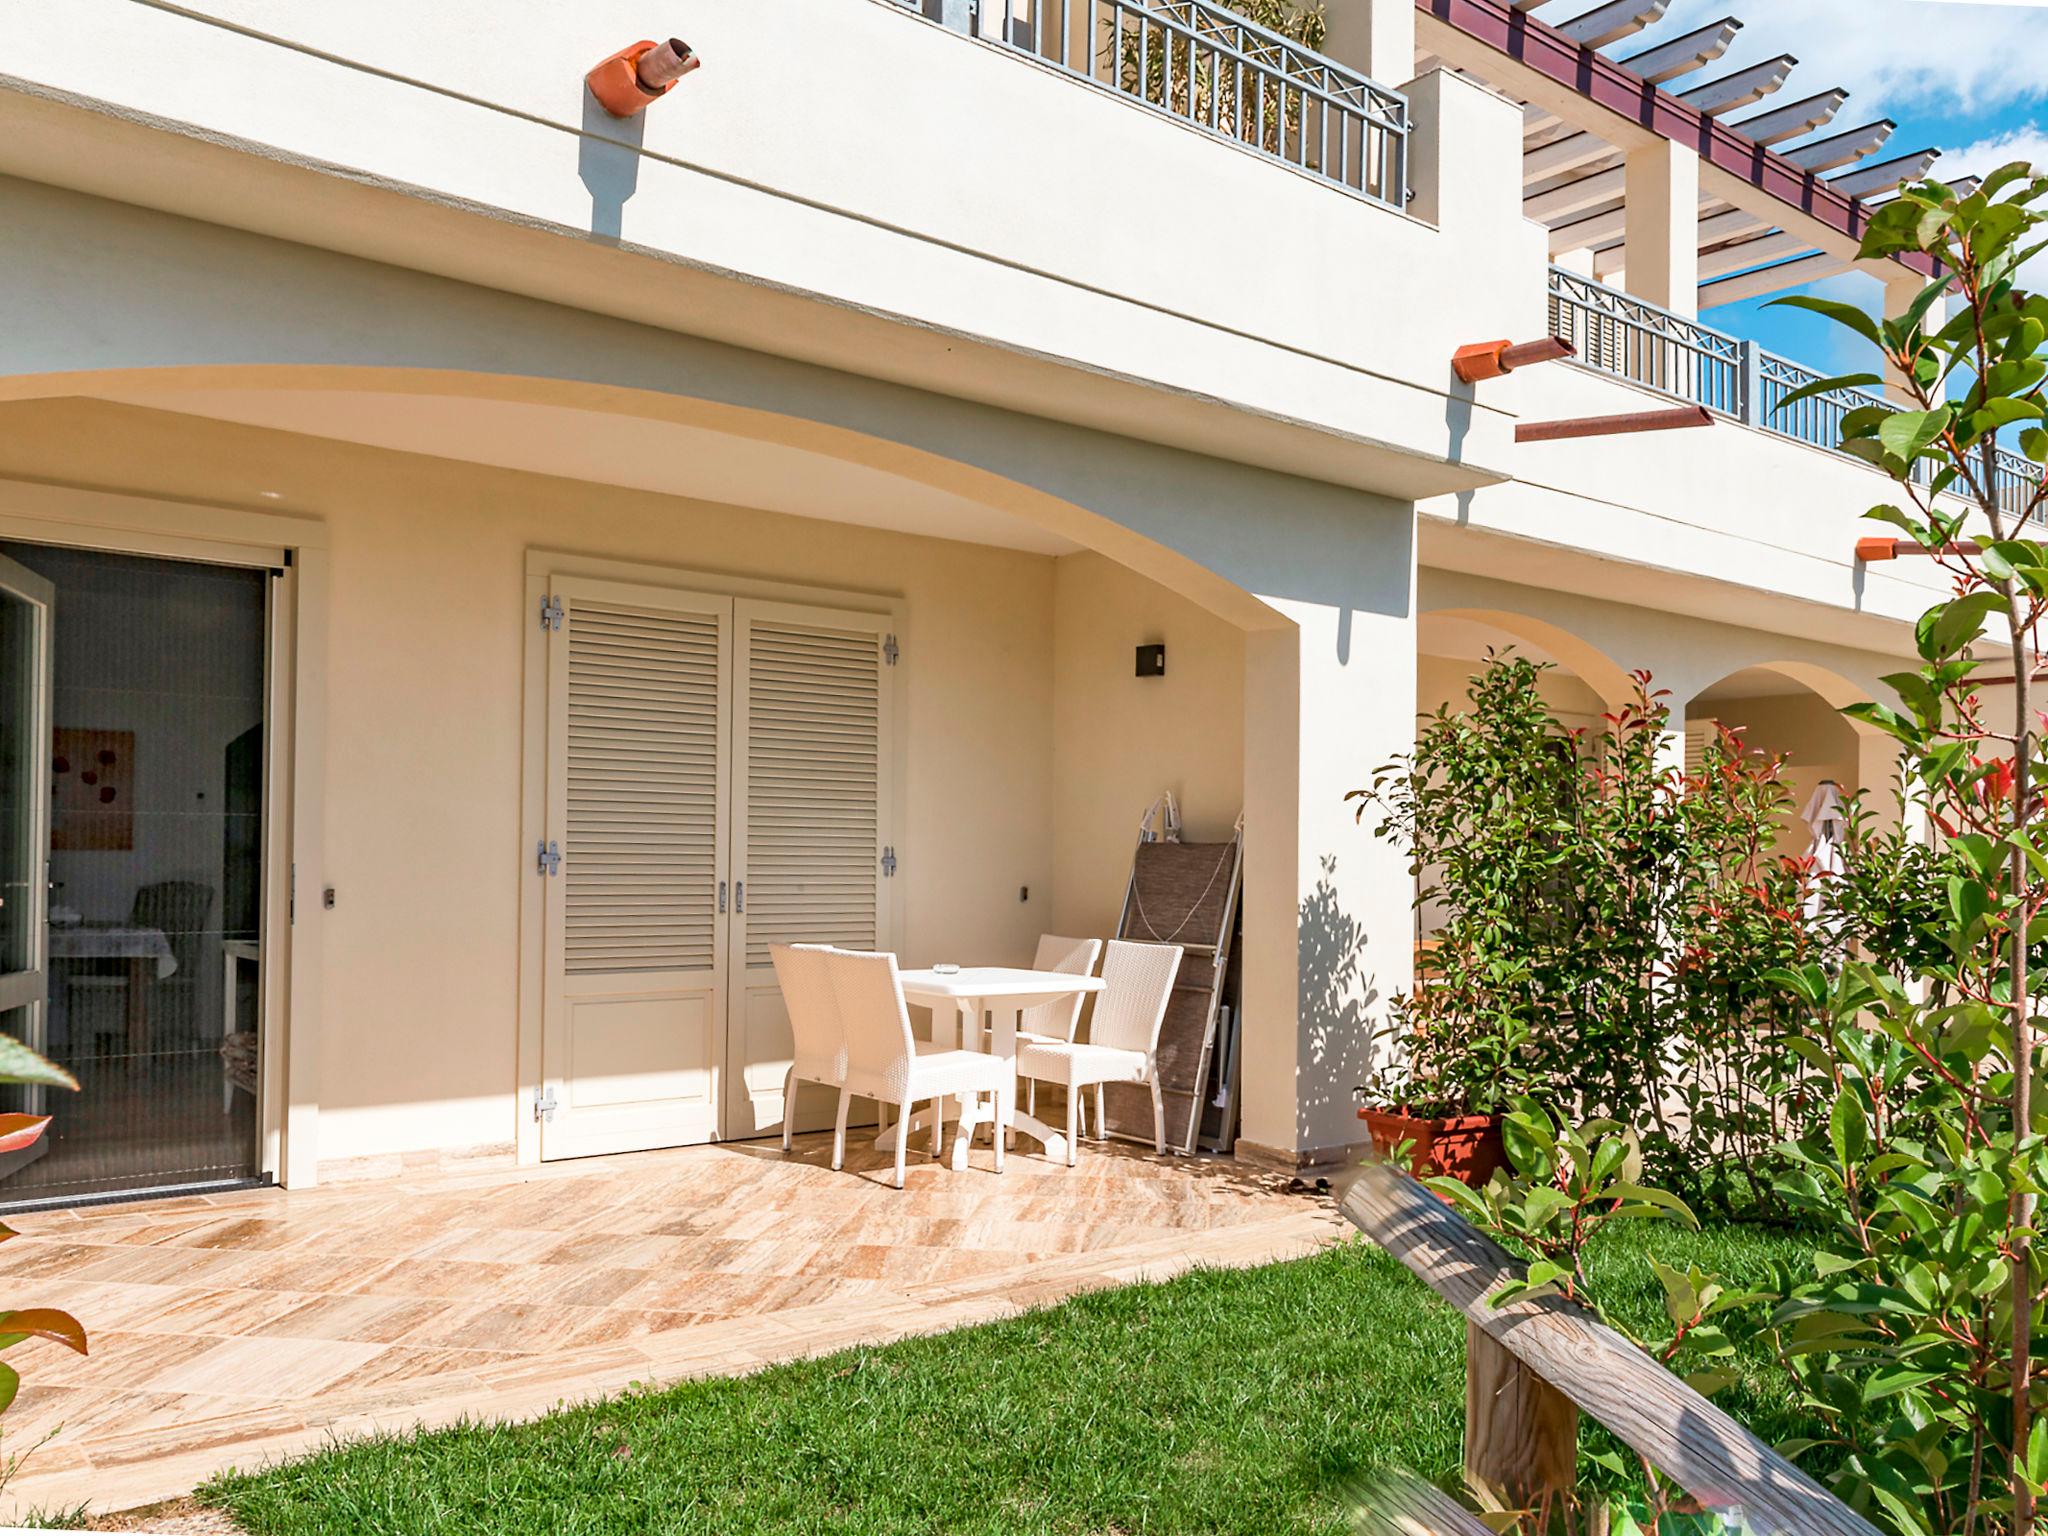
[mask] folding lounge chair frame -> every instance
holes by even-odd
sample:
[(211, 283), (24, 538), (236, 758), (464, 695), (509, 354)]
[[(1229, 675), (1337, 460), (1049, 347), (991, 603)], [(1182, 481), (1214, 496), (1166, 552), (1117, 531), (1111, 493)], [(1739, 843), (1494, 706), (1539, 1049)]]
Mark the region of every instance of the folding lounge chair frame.
[[(1204, 844), (1180, 842), (1178, 808), (1169, 794), (1145, 813), (1117, 932), (1119, 938), (1140, 942), (1181, 944), (1185, 952), (1160, 1036), (1158, 1062), (1169, 1150), (1187, 1155), (1202, 1141), (1204, 1110), (1210, 1107), (1211, 1070), (1218, 1042), (1219, 1017), (1228, 989), (1242, 878), (1242, 820), (1229, 842)], [(1139, 1086), (1113, 1083), (1104, 1091), (1108, 1134), (1150, 1145), (1153, 1129), (1149, 1090)], [(1222, 1123), (1209, 1139), (1212, 1149), (1225, 1149), (1234, 1138), (1234, 1102), (1222, 1107)], [(1225, 1068), (1234, 1077), (1235, 1040), (1225, 1043)], [(1164, 808), (1164, 837), (1154, 830), (1155, 815)], [(1235, 1081), (1222, 1084), (1221, 1094), (1234, 1101)]]

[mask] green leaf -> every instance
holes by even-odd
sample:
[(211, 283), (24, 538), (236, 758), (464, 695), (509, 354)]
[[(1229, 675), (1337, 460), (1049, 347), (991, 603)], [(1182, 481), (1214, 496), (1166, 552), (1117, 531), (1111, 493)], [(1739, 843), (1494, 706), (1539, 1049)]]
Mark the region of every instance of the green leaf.
[(1877, 322), (1869, 313), (1854, 305), (1803, 294), (1786, 296), (1773, 300), (1765, 308), (1782, 306), (1804, 309), (1820, 314), (1853, 331), (1878, 346), (1883, 347), (1883, 339)]
[(1941, 406), (1929, 411), (1897, 413), (1879, 426), (1877, 436), (1884, 448), (1901, 459), (1911, 460), (1939, 438), (1947, 429), (1953, 417), (1951, 407)]
[(1531, 1263), (1523, 1281), (1530, 1291), (1548, 1285), (1557, 1285), (1569, 1278), (1571, 1272), (1563, 1266), (1552, 1261), (1541, 1260)]
[(1927, 628), (1922, 654), (1932, 659), (1939, 659), (1957, 652), (1978, 638), (1989, 615), (2004, 609), (2006, 600), (1996, 592), (1978, 591), (1966, 594), (1930, 611), (1932, 622)]
[(1860, 1163), (1870, 1148), (1868, 1116), (1860, 1096), (1853, 1088), (1844, 1088), (1837, 1096), (1830, 1117), (1830, 1139), (1839, 1163), (1847, 1169)]
[(1603, 1196), (1652, 1207), (1658, 1211), (1675, 1217), (1697, 1229), (1697, 1219), (1688, 1205), (1676, 1195), (1658, 1188), (1628, 1183), (1618, 1183), (1603, 1192)]
[(0, 1083), (31, 1084), (62, 1087), (76, 1090), (80, 1084), (69, 1072), (46, 1059), (14, 1037), (0, 1033)]
[[(1883, 376), (1867, 373), (1860, 373), (1816, 380), (1787, 393), (1772, 409), (1775, 414), (1803, 401), (1826, 394), (1838, 389), (1851, 389), (1883, 384)], [(1844, 431), (1849, 430), (1845, 422)]]

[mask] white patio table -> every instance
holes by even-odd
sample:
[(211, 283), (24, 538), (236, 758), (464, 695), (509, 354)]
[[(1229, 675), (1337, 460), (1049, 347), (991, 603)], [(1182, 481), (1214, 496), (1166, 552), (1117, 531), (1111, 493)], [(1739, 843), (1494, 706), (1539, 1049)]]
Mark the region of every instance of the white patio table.
[[(935, 1037), (942, 1041), (962, 1015), (977, 1022), (985, 1010), (991, 1014), (990, 1050), (1011, 1065), (1003, 1078), (1004, 1116), (1012, 1130), (1039, 1140), (1048, 1158), (1064, 1162), (1066, 1151), (1065, 1133), (1017, 1110), (1015, 1066), (1020, 1016), (1025, 1009), (1080, 993), (1100, 993), (1104, 984), (1098, 977), (1006, 967), (963, 967), (957, 971), (907, 970), (899, 974), (906, 1001), (932, 1009)], [(969, 1145), (979, 1121), (973, 1104), (962, 1104), (949, 1164), (956, 1171), (965, 1170)], [(910, 1132), (930, 1124), (928, 1109), (912, 1118)], [(894, 1127), (877, 1138), (876, 1147), (890, 1146)], [(980, 1030), (970, 1028), (968, 1046), (974, 1047)]]

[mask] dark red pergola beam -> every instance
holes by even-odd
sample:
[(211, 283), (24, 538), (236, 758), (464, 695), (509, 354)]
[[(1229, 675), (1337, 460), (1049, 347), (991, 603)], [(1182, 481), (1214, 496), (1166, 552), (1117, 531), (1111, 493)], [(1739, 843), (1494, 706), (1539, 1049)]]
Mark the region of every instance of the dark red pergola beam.
[[(1870, 207), (1830, 186), (1819, 174), (1802, 168), (1590, 48), (1572, 41), (1552, 26), (1500, 0), (1415, 0), (1417, 9), (1573, 91), (1592, 102), (1670, 140), (1696, 150), (1705, 162), (1749, 182), (1780, 202), (1859, 242), (1869, 222)], [(1931, 278), (1937, 269), (1933, 257), (1913, 251), (1891, 258)]]
[(1516, 442), (1538, 442), (1706, 427), (1713, 425), (1716, 417), (1703, 406), (1686, 406), (1651, 411), (1570, 419), (1521, 423), (1516, 429)]

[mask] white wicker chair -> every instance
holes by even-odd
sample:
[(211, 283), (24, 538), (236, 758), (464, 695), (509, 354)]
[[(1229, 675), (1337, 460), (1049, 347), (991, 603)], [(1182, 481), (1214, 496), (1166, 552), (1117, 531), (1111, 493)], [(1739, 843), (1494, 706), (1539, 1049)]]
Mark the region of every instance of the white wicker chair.
[[(786, 1076), (783, 1097), (783, 1150), (791, 1149), (798, 1083), (811, 1082), (838, 1089), (845, 1079), (847, 1052), (828, 965), (830, 946), (803, 944), (772, 944), (770, 957), (789, 1017), (793, 1040), (793, 1061)], [(835, 1148), (833, 1168), (840, 1167), (840, 1151)]]
[[(937, 1156), (943, 1143), (944, 1097), (989, 1093), (1000, 1117), (1000, 1088), (1007, 1065), (1001, 1058), (966, 1049), (948, 1049), (914, 1039), (894, 954), (834, 950), (826, 956), (846, 1043), (846, 1066), (835, 1128), (834, 1167), (841, 1163), (851, 1099), (859, 1096), (897, 1107), (894, 1180), (897, 1189), (904, 1186), (910, 1106), (931, 1099), (933, 1111), (932, 1151)], [(996, 1171), (1004, 1165), (1003, 1126), (998, 1123), (994, 1139)]]
[[(1019, 1021), (1018, 1044), (1071, 1042), (1075, 1036), (1085, 995), (1077, 992), (1069, 997), (1024, 1009)], [(1040, 936), (1032, 969), (1092, 977), (1103, 948), (1101, 939), (1079, 939), (1049, 934)], [(1036, 1115), (1035, 1080), (1027, 1081), (1027, 1112)]]
[(1084, 1088), (1095, 1087), (1098, 1131), (1106, 1131), (1100, 1086), (1109, 1083), (1137, 1083), (1149, 1087), (1153, 1106), (1156, 1150), (1165, 1154), (1164, 1108), (1156, 1070), (1159, 1033), (1183, 952), (1182, 947), (1111, 940), (1107, 946), (1102, 967), (1103, 991), (1097, 994), (1087, 1042), (1037, 1041), (1020, 1046), (1016, 1069), (1023, 1079), (1060, 1083), (1067, 1089), (1067, 1155), (1069, 1167), (1075, 1164), (1079, 1101)]
[[(1077, 992), (1064, 999), (1036, 1005), (1023, 1011), (1019, 1023), (1018, 1042), (1070, 1042), (1074, 1039), (1085, 994)], [(1081, 976), (1092, 976), (1102, 951), (1102, 940), (1040, 935), (1032, 969)]]

